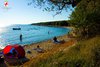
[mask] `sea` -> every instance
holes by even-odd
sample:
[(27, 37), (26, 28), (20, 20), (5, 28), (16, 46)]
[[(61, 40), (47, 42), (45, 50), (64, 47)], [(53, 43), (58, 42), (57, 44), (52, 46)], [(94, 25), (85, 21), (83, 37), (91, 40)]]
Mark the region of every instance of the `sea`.
[[(6, 45), (13, 44), (11, 45), (15, 44), (19, 44), (23, 46), (24, 45), (30, 45), (30, 44), (39, 42), (51, 39), (52, 41), (53, 37), (57, 36), (55, 37), (60, 36), (61, 36), (68, 33), (70, 30), (71, 29), (60, 27), (54, 27), (40, 26), (28, 24), (26, 25), (14, 24), (16, 25), (12, 25), (7, 27), (0, 28), (0, 49), (3, 49)], [(22, 41), (20, 41), (20, 36), (22, 33)], [(13, 30), (13, 28), (16, 28), (16, 30)], [(17, 29), (20, 28), (20, 30)]]

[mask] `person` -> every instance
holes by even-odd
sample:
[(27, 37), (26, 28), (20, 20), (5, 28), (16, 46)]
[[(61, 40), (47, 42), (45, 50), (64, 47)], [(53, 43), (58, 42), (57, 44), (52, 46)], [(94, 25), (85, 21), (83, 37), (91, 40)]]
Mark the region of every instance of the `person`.
[(39, 45), (36, 46), (38, 47), (33, 49), (35, 50), (39, 53), (44, 53), (44, 50), (42, 48), (41, 49)]
[(54, 37), (53, 40), (54, 42), (58, 42), (57, 37)]
[(49, 34), (50, 34), (49, 30), (48, 33)]
[(22, 43), (22, 34), (20, 34), (20, 40)]
[(57, 40), (57, 37), (54, 37), (53, 40), (54, 43), (60, 44), (66, 42), (63, 40)]

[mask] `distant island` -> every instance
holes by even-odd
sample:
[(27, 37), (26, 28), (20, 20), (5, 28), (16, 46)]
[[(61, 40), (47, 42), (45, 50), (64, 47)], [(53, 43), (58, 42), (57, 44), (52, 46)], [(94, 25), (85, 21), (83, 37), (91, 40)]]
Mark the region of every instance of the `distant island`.
[(45, 26), (69, 26), (69, 24), (67, 20), (62, 20), (64, 21), (53, 21), (45, 22), (33, 23), (30, 25), (34, 25)]

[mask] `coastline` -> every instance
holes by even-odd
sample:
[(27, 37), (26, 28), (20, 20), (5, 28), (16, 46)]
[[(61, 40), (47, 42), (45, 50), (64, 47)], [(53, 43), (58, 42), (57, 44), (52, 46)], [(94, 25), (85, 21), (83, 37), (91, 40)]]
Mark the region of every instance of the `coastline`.
[[(15, 31), (11, 30), (12, 29), (10, 26), (9, 29), (6, 30), (10, 30), (7, 35), (7, 33), (5, 33), (2, 35), (0, 35), (5, 37), (1, 37), (1, 43), (0, 41), (1, 46), (0, 44), (0, 49), (2, 49), (8, 44), (18, 44), (23, 46), (29, 44), (27, 45), (34, 43), (40, 42), (51, 39), (52, 38), (55, 36), (61, 36), (67, 33), (67, 31), (70, 31), (65, 29), (67, 28), (63, 27), (65, 26), (59, 27), (57, 26), (56, 28), (55, 26), (53, 27), (54, 26), (50, 27), (46, 26), (40, 27), (36, 25), (37, 26), (30, 25), (32, 26), (28, 25), (24, 26), (25, 25), (18, 25), (22, 27), (22, 30), (17, 32), (18, 31), (13, 32)], [(20, 42), (19, 37), (21, 33), (23, 36), (23, 42)], [(8, 36), (11, 35), (11, 37)], [(6, 43), (5, 41), (6, 38)], [(39, 34), (39, 38), (38, 36)], [(48, 35), (49, 34), (51, 35)]]
[[(41, 46), (39, 47), (47, 51), (52, 49), (52, 47), (53, 49), (56, 44), (53, 43), (52, 39), (48, 39), (50, 40), (41, 41), (43, 42), (34, 43), (29, 45), (25, 45), (24, 48), (27, 53), (28, 50), (31, 51), (31, 54), (27, 54), (26, 52), (26, 57), (30, 59), (31, 58), (32, 58), (36, 57), (38, 53), (36, 51), (32, 50), (37, 47), (37, 45)], [(67, 36), (69, 35), (67, 34), (60, 36), (57, 37), (58, 40), (64, 40), (66, 42), (70, 41), (68, 40), (73, 40)], [(72, 29), (72, 27), (62, 27), (65, 28)]]
[[(25, 50), (29, 49), (32, 53), (31, 54), (27, 54), (26, 52), (26, 56), (29, 60), (30, 58), (30, 60), (22, 65), (20, 66), (25, 66), (30, 67), (31, 64), (35, 65), (34, 64), (39, 62), (37, 61), (44, 59), (49, 58), (49, 56), (51, 56), (55, 54), (60, 51), (64, 51), (69, 49), (71, 47), (75, 45), (77, 41), (76, 42), (75, 38), (69, 38), (66, 33), (65, 35), (57, 37), (58, 40), (63, 40), (66, 42), (62, 44), (56, 44), (51, 41), (53, 40), (49, 40), (42, 42), (34, 44), (36, 45), (32, 44), (31, 46), (25, 46)], [(39, 46), (45, 50), (45, 52), (43, 53), (39, 53), (33, 50), (34, 47), (35, 49), (37, 45), (41, 45)]]
[[(66, 35), (58, 36), (57, 39), (59, 40), (63, 40), (66, 42), (63, 44), (55, 44), (52, 39), (47, 40), (43, 41), (37, 43), (27, 44), (23, 46), (25, 51), (25, 57), (29, 59), (29, 61), (22, 65), (20, 66), (26, 65), (28, 63), (29, 64), (30, 63), (32, 59), (40, 57), (40, 55), (47, 53), (48, 53), (48, 55), (51, 50), (55, 50), (56, 51), (55, 49), (59, 49), (63, 47), (64, 45), (64, 48), (68, 48), (70, 46), (74, 45), (75, 41), (76, 40), (72, 40), (72, 38), (70, 38), (69, 39), (68, 34), (64, 34)], [(38, 44), (40, 47), (40, 48), (44, 49), (44, 53), (39, 53), (33, 49), (37, 47)], [(71, 27), (63, 27), (66, 28), (73, 29)], [(28, 53), (29, 50), (31, 53)], [(1, 52), (3, 49), (0, 50)], [(10, 67), (9, 64), (8, 67)], [(72, 44), (71, 45), (71, 43), (72, 43)]]
[[(38, 44), (40, 47), (41, 48), (45, 50), (45, 51), (50, 50), (55, 47), (53, 46), (55, 45), (52, 40), (51, 38), (50, 40), (42, 41), (43, 42), (34, 43), (29, 45), (25, 45), (24, 48), (26, 53), (26, 57), (30, 59), (37, 56), (38, 53), (34, 50), (33, 49), (37, 47)], [(59, 40), (64, 40), (66, 43), (68, 41), (68, 37), (66, 33), (65, 35), (63, 35), (56, 38)], [(28, 54), (27, 51), (31, 51), (31, 54)]]
[[(48, 43), (53, 39), (47, 39), (49, 40), (45, 40), (40, 42), (29, 44), (23, 45), (23, 46), (25, 49), (25, 50), (29, 47), (32, 46), (32, 47), (36, 47), (36, 46), (41, 44), (42, 43)], [(63, 36), (66, 36), (67, 38), (67, 34), (64, 35), (56, 37), (59, 39), (57, 40), (62, 39), (64, 40)], [(71, 30), (72, 28), (73, 27), (68, 27), (64, 26), (61, 28), (67, 28)], [(4, 50), (0, 48), (0, 51)], [(47, 25), (47, 27), (48, 27), (48, 26)], [(33, 46), (33, 45), (34, 45), (35, 46)], [(26, 47), (27, 47), (27, 48), (26, 48)]]

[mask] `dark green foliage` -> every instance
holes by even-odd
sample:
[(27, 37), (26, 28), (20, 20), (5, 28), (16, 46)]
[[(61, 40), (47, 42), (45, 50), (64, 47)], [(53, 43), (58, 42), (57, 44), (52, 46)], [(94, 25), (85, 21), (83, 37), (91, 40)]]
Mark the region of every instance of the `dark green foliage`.
[(69, 25), (67, 21), (54, 21), (50, 22), (46, 22), (36, 23), (31, 24), (33, 25), (37, 25), (50, 26), (68, 26)]
[(82, 0), (77, 6), (70, 17), (71, 21), (70, 20), (71, 24), (72, 25), (77, 29), (78, 35), (85, 37), (86, 35), (88, 37), (93, 36), (97, 34), (100, 34), (100, 0)]
[(36, 9), (36, 7), (40, 9), (40, 8), (44, 11), (50, 11), (48, 12), (53, 11), (54, 14), (56, 15), (61, 13), (63, 9), (64, 10), (67, 11), (68, 9), (72, 7), (72, 8), (76, 7), (76, 5), (82, 0), (34, 0), (30, 1), (30, 0), (29, 1), (28, 5), (33, 5)]
[[(100, 66), (100, 47), (97, 47), (93, 50), (94, 54), (95, 66)], [(100, 44), (97, 45), (100, 46)]]

